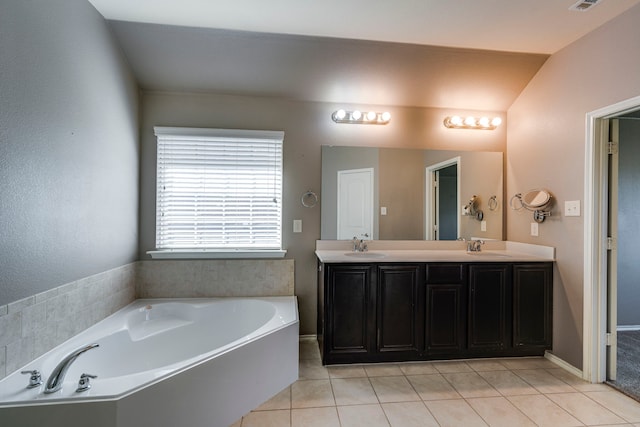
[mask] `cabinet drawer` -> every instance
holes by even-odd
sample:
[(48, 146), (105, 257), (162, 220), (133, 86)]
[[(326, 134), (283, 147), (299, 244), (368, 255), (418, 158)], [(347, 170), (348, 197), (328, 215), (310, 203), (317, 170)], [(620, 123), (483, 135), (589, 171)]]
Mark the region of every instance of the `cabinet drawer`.
[(426, 264), (426, 282), (432, 284), (442, 283), (445, 284), (464, 283), (466, 276), (466, 266), (463, 264), (451, 264), (445, 263), (439, 264)]

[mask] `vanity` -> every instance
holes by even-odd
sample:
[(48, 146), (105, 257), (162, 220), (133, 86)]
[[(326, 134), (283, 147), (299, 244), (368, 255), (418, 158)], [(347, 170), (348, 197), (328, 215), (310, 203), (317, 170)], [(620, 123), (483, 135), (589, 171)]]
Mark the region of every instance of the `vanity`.
[(467, 252), (465, 243), (457, 241), (371, 241), (367, 252), (353, 252), (349, 242), (319, 240), (315, 248), (318, 261), (318, 339), (324, 365), (337, 364), (515, 356), (542, 356), (552, 345), (552, 283), (554, 248), (504, 241), (487, 241), (479, 252)]

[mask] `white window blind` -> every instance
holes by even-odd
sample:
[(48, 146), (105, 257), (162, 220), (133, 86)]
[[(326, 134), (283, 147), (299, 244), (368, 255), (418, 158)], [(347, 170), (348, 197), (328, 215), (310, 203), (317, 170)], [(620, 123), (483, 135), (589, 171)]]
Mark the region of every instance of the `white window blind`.
[(284, 133), (277, 131), (251, 131), (220, 129), (154, 127), (157, 143), (156, 249), (213, 249), (217, 250), (258, 249), (281, 249), (282, 148)]

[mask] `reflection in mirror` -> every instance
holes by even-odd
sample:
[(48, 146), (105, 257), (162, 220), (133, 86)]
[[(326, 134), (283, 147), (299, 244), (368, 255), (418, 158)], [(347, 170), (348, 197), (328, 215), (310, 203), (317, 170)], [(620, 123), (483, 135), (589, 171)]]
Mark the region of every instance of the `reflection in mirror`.
[[(480, 238), (502, 240), (503, 224), (503, 157), (501, 152), (484, 152), (382, 148), (322, 146), (322, 174), (321, 239), (330, 240), (350, 240), (354, 237), (385, 240), (413, 240), (432, 239), (444, 240)], [(461, 208), (475, 195), (477, 200), (477, 207), (485, 212), (481, 222), (475, 216), (465, 215)], [(441, 185), (436, 198), (433, 181), (440, 179)], [(491, 209), (488, 204), (490, 200), (497, 205)], [(443, 168), (456, 164), (455, 170)]]

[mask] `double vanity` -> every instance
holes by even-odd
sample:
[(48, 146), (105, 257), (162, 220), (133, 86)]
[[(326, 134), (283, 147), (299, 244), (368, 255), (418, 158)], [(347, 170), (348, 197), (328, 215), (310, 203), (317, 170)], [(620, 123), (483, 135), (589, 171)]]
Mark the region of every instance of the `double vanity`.
[(463, 358), (543, 355), (552, 345), (552, 283), (554, 248), (503, 241), (488, 241), (478, 251), (467, 252), (467, 244), (457, 241), (371, 241), (366, 252), (354, 251), (349, 241), (321, 240), (315, 245), (318, 262), (318, 336), (323, 364), (408, 361)]

